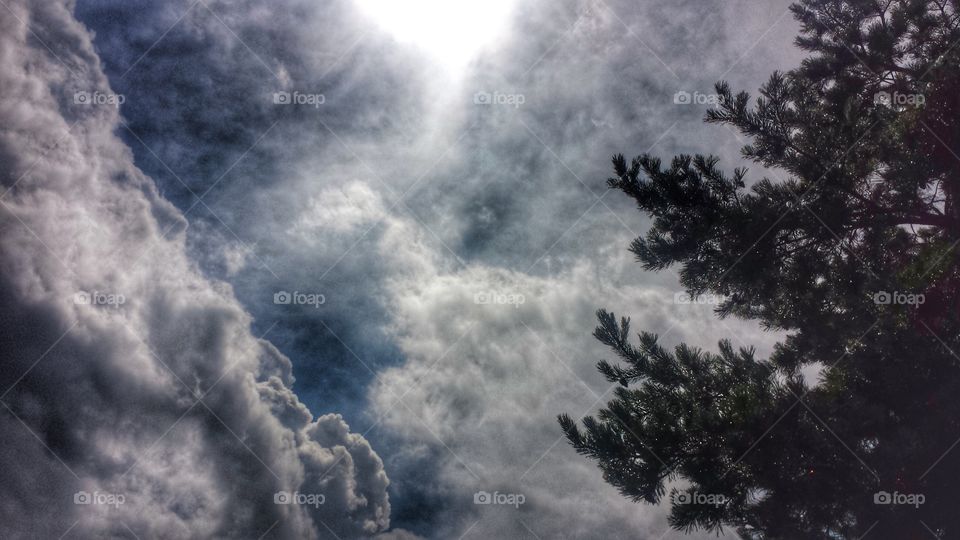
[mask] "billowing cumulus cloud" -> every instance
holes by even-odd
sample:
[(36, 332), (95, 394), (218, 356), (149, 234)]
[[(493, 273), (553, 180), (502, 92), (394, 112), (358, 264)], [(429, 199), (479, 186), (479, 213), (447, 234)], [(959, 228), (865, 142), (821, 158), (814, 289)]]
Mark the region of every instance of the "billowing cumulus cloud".
[(73, 18), (71, 1), (10, 1), (0, 13), (0, 153), (4, 194), (0, 200), (0, 278), (2, 354), (0, 422), (4, 436), (0, 485), (0, 536), (6, 538), (121, 537), (133, 534), (143, 538), (255, 538), (271, 531), (279, 537), (313, 538), (333, 532), (342, 537), (368, 536), (388, 527), (390, 510), (384, 465), (368, 443), (335, 414), (314, 417), (292, 392), (291, 362), (274, 347), (250, 332), (251, 316), (236, 302), (229, 284), (205, 279), (185, 252), (186, 219), (133, 164), (131, 151), (115, 135), (120, 123), (116, 96), (107, 83), (88, 31)]
[[(371, 375), (358, 369), (351, 350), (364, 356), (373, 370), (396, 361), (393, 349), (378, 330), (388, 319), (378, 304), (380, 282), (389, 271), (370, 261), (367, 255), (382, 231), (377, 222), (389, 211), (404, 210), (393, 201), (436, 158), (423, 154), (419, 138), (427, 77), (413, 65), (412, 54), (396, 47), (362, 20), (349, 1), (282, 0), (270, 3), (171, 0), (166, 2), (96, 1), (79, 2), (76, 15), (96, 33), (96, 46), (112, 85), (129, 98), (123, 107), (125, 126), (119, 133), (133, 150), (137, 164), (150, 174), (162, 192), (192, 222), (186, 238), (190, 255), (207, 275), (229, 279), (242, 303), (256, 315), (255, 329), (261, 333), (272, 327), (269, 338), (295, 361), (294, 370), (303, 399), (322, 399), (323, 410), (353, 409)], [(277, 291), (323, 294), (325, 302), (320, 308), (301, 310), (272, 303)], [(391, 195), (373, 221), (364, 218), (365, 202), (385, 191)]]

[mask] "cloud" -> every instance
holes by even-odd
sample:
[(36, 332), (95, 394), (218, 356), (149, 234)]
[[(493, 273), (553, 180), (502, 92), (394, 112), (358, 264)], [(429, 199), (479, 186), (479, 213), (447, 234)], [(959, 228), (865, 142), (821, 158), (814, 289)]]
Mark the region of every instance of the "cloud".
[(323, 234), (333, 232), (342, 234), (352, 231), (365, 224), (369, 225), (373, 221), (387, 217), (382, 198), (367, 185), (357, 180), (342, 186), (324, 190), (311, 199), (306, 210), (300, 214), (290, 234), (304, 239), (315, 238)]
[[(429, 255), (420, 250), (395, 251), (387, 233), (382, 256), (402, 267), (422, 269), (414, 278), (394, 281), (390, 288), (395, 324), (392, 329), (407, 362), (383, 371), (370, 391), (371, 408), (383, 425), (396, 436), (405, 456), (389, 466), (399, 480), (399, 498), (429, 500), (438, 514), (432, 537), (451, 537), (471, 531), (481, 537), (602, 538), (660, 537), (666, 530), (663, 508), (640, 510), (605, 483), (593, 464), (574, 455), (555, 424), (556, 413), (566, 411), (578, 417), (593, 412), (611, 398), (611, 386), (595, 371), (595, 361), (610, 355), (589, 337), (589, 325), (599, 298), (618, 313), (634, 315), (634, 327), (659, 332), (667, 345), (681, 341), (713, 348), (729, 332), (723, 323), (712, 322), (711, 306), (675, 304), (675, 290), (619, 283), (623, 276), (585, 260), (569, 270), (545, 279), (506, 269), (476, 265), (452, 273), (431, 266)], [(473, 497), (480, 493), (524, 496), (523, 505), (477, 504)], [(773, 337), (739, 324), (736, 332), (753, 344), (771, 346)], [(403, 479), (429, 469), (433, 484), (413, 484)]]
[[(159, 195), (153, 182), (132, 164), (132, 153), (114, 134), (119, 125), (118, 97), (108, 85), (87, 31), (71, 16), (72, 1), (13, 1), (0, 15), (0, 89), (0, 151), (4, 194), (0, 200), (0, 282), (2, 355), (0, 423), (7, 439), (1, 454), (0, 535), (6, 538), (123, 536), (132, 532), (141, 538), (257, 537), (270, 531), (280, 537), (313, 538), (330, 530), (345, 538), (371, 535), (389, 526), (388, 480), (381, 459), (336, 413), (314, 417), (291, 390), (291, 362), (268, 342), (250, 333), (252, 318), (238, 303), (229, 284), (204, 278), (186, 251), (186, 219)], [(278, 504), (288, 492), (296, 504)]]
[[(424, 79), (414, 64), (413, 55), (366, 26), (350, 0), (319, 3), (309, 0), (283, 0), (266, 9), (262, 3), (204, 1), (134, 2), (101, 0), (79, 3), (76, 15), (96, 33), (97, 50), (113, 86), (128, 97), (123, 107), (125, 126), (119, 133), (133, 149), (137, 164), (155, 180), (161, 192), (187, 216), (191, 225), (186, 234), (188, 253), (206, 275), (229, 280), (241, 302), (255, 316), (254, 327), (259, 334), (271, 328), (270, 339), (293, 360), (299, 395), (319, 410), (336, 410), (356, 424), (364, 421), (357, 398), (369, 382), (370, 373), (357, 365), (353, 352), (364, 357), (372, 369), (397, 360), (393, 348), (378, 329), (387, 319), (379, 302), (381, 282), (389, 272), (367, 257), (383, 229), (379, 223), (392, 210), (395, 196), (414, 180), (411, 169), (424, 167), (430, 156), (410, 156), (396, 140), (419, 141)], [(321, 293), (327, 302), (316, 310), (273, 303), (277, 291)], [(323, 96), (317, 106), (274, 102), (275, 94)]]
[(423, 537), (409, 531), (402, 529), (394, 529), (376, 536), (377, 540), (421, 540)]
[[(62, 257), (87, 277), (81, 283), (53, 261), (27, 264), (37, 242), (24, 228), (10, 243), (11, 276), (36, 281), (24, 290), (121, 290), (130, 300), (117, 310), (105, 310), (84, 362), (99, 378), (96, 387), (154, 403), (128, 412), (148, 414), (150, 421), (114, 444), (148, 448), (195, 401), (185, 392), (172, 404), (162, 397), (185, 387), (149, 354), (137, 335), (194, 391), (202, 392), (236, 362), (206, 400), (231, 430), (198, 405), (167, 436), (130, 475), (147, 468), (138, 485), (166, 497), (177, 520), (207, 524), (201, 534), (221, 534), (218, 518), (234, 504), (241, 508), (236, 531), (267, 530), (277, 513), (289, 516), (271, 531), (281, 536), (327, 525), (345, 538), (386, 524), (383, 467), (391, 473), (392, 522), (434, 539), (464, 534), (611, 537), (664, 532), (663, 512), (629, 503), (603, 482), (595, 467), (558, 440), (557, 412), (588, 413), (607, 389), (592, 364), (606, 354), (589, 338), (598, 306), (635, 317), (635, 326), (711, 349), (721, 336), (740, 335), (750, 346), (771, 340), (749, 326), (713, 322), (709, 306), (676, 306), (675, 275), (641, 273), (624, 249), (646, 223), (625, 198), (602, 195), (610, 153), (718, 151), (732, 167), (740, 142), (699, 122), (703, 107), (674, 107), (677, 90), (704, 91), (733, 64), (735, 81), (752, 88), (782, 57), (768, 39), (742, 56), (780, 15), (780, 5), (759, 9), (746, 2), (725, 3), (705, 18), (701, 2), (567, 0), (520, 3), (510, 33), (473, 65), (462, 81), (442, 80), (415, 51), (398, 45), (355, 12), (351, 1), (280, 0), (272, 2), (86, 0), (77, 5), (77, 16), (96, 34), (96, 51), (68, 16), (44, 4), (36, 14), (41, 38), (77, 69), (99, 63), (124, 101), (122, 129), (110, 109), (71, 107), (72, 91), (62, 70), (29, 87), (33, 93), (61, 92), (35, 113), (64, 133), (74, 119), (85, 118), (64, 144), (91, 145), (43, 181), (77, 177), (62, 188), (70, 201), (32, 209), (45, 199), (26, 198), (22, 218)], [(249, 513), (236, 499), (318, 482), (335, 492), (317, 512), (284, 507)], [(0, 147), (23, 170), (58, 138), (34, 136), (31, 122), (15, 142)], [(377, 444), (384, 466), (334, 413), (313, 419), (288, 389), (295, 372), (299, 399), (321, 412), (336, 411)], [(522, 508), (475, 505), (472, 496), (478, 491), (525, 494)], [(274, 303), (278, 290), (324, 294), (320, 307)], [(298, 107), (273, 102), (276, 92), (323, 94), (323, 105)], [(71, 312), (40, 339), (21, 337), (15, 347), (52, 342), (78, 314)], [(477, 91), (514, 95), (513, 104), (476, 104)], [(36, 378), (62, 348), (80, 350), (71, 339), (84, 322), (38, 365)], [(246, 486), (216, 500), (203, 494), (229, 481)], [(130, 154), (110, 135), (116, 130), (149, 180), (130, 166)], [(97, 81), (77, 89), (107, 88), (98, 69), (83, 70)], [(248, 335), (251, 325), (293, 360)], [(159, 516), (152, 531), (185, 529)], [(115, 324), (132, 326), (125, 341), (116, 341)], [(172, 498), (176, 486), (193, 486), (188, 499)], [(191, 466), (200, 460), (218, 464), (211, 472)], [(47, 34), (74, 28), (73, 41)], [(39, 358), (45, 348), (33, 345), (26, 357)], [(37, 145), (32, 154), (19, 149), (25, 140)], [(115, 373), (127, 374), (126, 385), (113, 384)], [(149, 217), (118, 226), (136, 212)], [(173, 478), (173, 459), (187, 471)], [(116, 411), (104, 397), (99, 410)], [(102, 116), (92, 130), (91, 110)]]

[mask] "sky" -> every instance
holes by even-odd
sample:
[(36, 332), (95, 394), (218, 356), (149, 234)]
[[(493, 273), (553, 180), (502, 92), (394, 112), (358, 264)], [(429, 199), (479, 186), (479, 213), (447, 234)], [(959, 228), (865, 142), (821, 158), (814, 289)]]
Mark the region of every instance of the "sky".
[[(612, 154), (716, 154), (727, 171), (743, 165), (738, 150), (746, 141), (728, 128), (701, 123), (716, 80), (752, 92), (774, 71), (794, 68), (803, 56), (792, 44), (797, 28), (784, 1), (498, 0), (489, 2), (354, 0), (2, 0), (0, 8), (0, 269), (2, 352), (0, 425), (7, 439), (0, 449), (0, 536), (7, 538), (682, 538), (667, 526), (665, 508), (632, 503), (604, 482), (597, 466), (568, 447), (555, 420), (560, 412), (582, 417), (605, 405), (613, 390), (594, 366), (607, 352), (591, 336), (599, 307), (632, 317), (634, 329), (660, 333), (662, 342), (714, 349), (721, 338), (768, 353), (778, 337), (743, 321), (716, 319), (710, 305), (684, 304), (674, 271), (645, 272), (626, 249), (648, 222), (623, 195), (605, 189)], [(485, 493), (505, 495), (512, 504), (476, 504)], [(757, 181), (766, 173), (754, 166), (747, 181)]]

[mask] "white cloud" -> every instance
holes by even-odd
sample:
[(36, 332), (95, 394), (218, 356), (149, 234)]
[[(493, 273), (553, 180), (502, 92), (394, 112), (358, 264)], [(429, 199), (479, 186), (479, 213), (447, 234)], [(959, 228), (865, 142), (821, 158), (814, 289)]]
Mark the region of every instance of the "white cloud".
[[(0, 423), (6, 439), (0, 458), (0, 536), (7, 538), (59, 537), (68, 531), (79, 538), (136, 535), (143, 538), (256, 537), (269, 530), (281, 537), (313, 538), (328, 528), (343, 537), (371, 535), (389, 524), (388, 481), (379, 456), (335, 414), (314, 418), (291, 390), (290, 360), (250, 332), (251, 317), (238, 305), (228, 284), (207, 281), (186, 256), (183, 216), (158, 195), (152, 181), (132, 165), (132, 154), (114, 134), (120, 122), (116, 107), (76, 101), (76, 92), (110, 94), (88, 34), (71, 16), (72, 1), (16, 1), (0, 12), (0, 112), (3, 197), (0, 212), (0, 296), (4, 304)], [(274, 504), (277, 491), (324, 495), (322, 506)], [(76, 300), (79, 291), (125, 299), (111, 304)], [(113, 504), (74, 504), (79, 499)]]
[(354, 181), (341, 186), (326, 189), (310, 199), (308, 206), (299, 216), (291, 233), (303, 237), (310, 237), (326, 233), (344, 233), (375, 220), (385, 217), (385, 209), (379, 195), (363, 182)]
[[(437, 536), (459, 536), (469, 529), (481, 537), (525, 537), (532, 532), (542, 538), (620, 538), (661, 535), (667, 530), (663, 510), (637, 507), (604, 482), (595, 464), (575, 455), (564, 440), (554, 418), (563, 411), (578, 416), (593, 412), (608, 400), (610, 385), (596, 372), (595, 361), (610, 355), (589, 337), (594, 310), (602, 305), (634, 317), (634, 328), (661, 332), (665, 345), (684, 340), (713, 348), (729, 331), (712, 320), (709, 306), (674, 305), (674, 292), (655, 287), (623, 284), (619, 274), (603, 271), (617, 264), (604, 260), (601, 265), (582, 260), (567, 271), (551, 277), (538, 277), (503, 269), (475, 265), (452, 273), (437, 270), (423, 250), (397, 251), (386, 234), (383, 257), (411, 261), (401, 267), (421, 269), (408, 280), (395, 280), (390, 287), (396, 340), (408, 360), (401, 366), (384, 371), (370, 392), (373, 410), (403, 442), (410, 462), (439, 470), (438, 496), (445, 500), (445, 516), (439, 521), (450, 529), (435, 532)], [(479, 491), (525, 495), (526, 501), (520, 508), (474, 504), (473, 495)], [(734, 322), (737, 332), (757, 344), (758, 331)], [(702, 323), (694, 337), (691, 321)]]

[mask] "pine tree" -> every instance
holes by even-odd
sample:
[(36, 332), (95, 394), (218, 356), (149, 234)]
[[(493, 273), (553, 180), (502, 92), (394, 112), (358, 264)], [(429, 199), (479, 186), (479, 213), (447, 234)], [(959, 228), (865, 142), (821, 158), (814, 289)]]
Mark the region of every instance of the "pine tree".
[[(742, 537), (759, 539), (858, 538), (868, 533), (878, 538), (960, 538), (960, 400), (960, 246), (960, 0), (803, 0), (790, 8), (802, 27), (796, 44), (811, 54), (796, 70), (771, 75), (755, 100), (718, 82), (719, 106), (707, 113), (706, 122), (731, 125), (750, 139), (742, 156), (767, 168), (770, 176), (747, 185), (747, 170), (721, 171), (717, 157), (680, 155), (667, 165), (647, 154), (630, 161), (615, 155), (609, 186), (629, 196), (653, 220), (651, 229), (629, 247), (646, 270), (657, 271), (677, 264), (682, 286), (693, 296), (710, 293), (724, 298), (716, 314), (753, 320), (787, 335), (767, 360), (723, 341), (717, 354), (681, 345), (669, 351), (650, 332), (631, 339), (629, 320), (601, 310), (595, 337), (615, 352), (618, 363), (600, 362), (597, 368), (618, 387), (612, 402), (581, 424), (562, 414), (559, 422), (575, 450), (596, 460), (607, 481), (633, 500), (654, 504), (669, 500), (671, 525), (679, 530), (735, 528)], [(806, 383), (800, 369), (821, 366), (820, 381)]]

